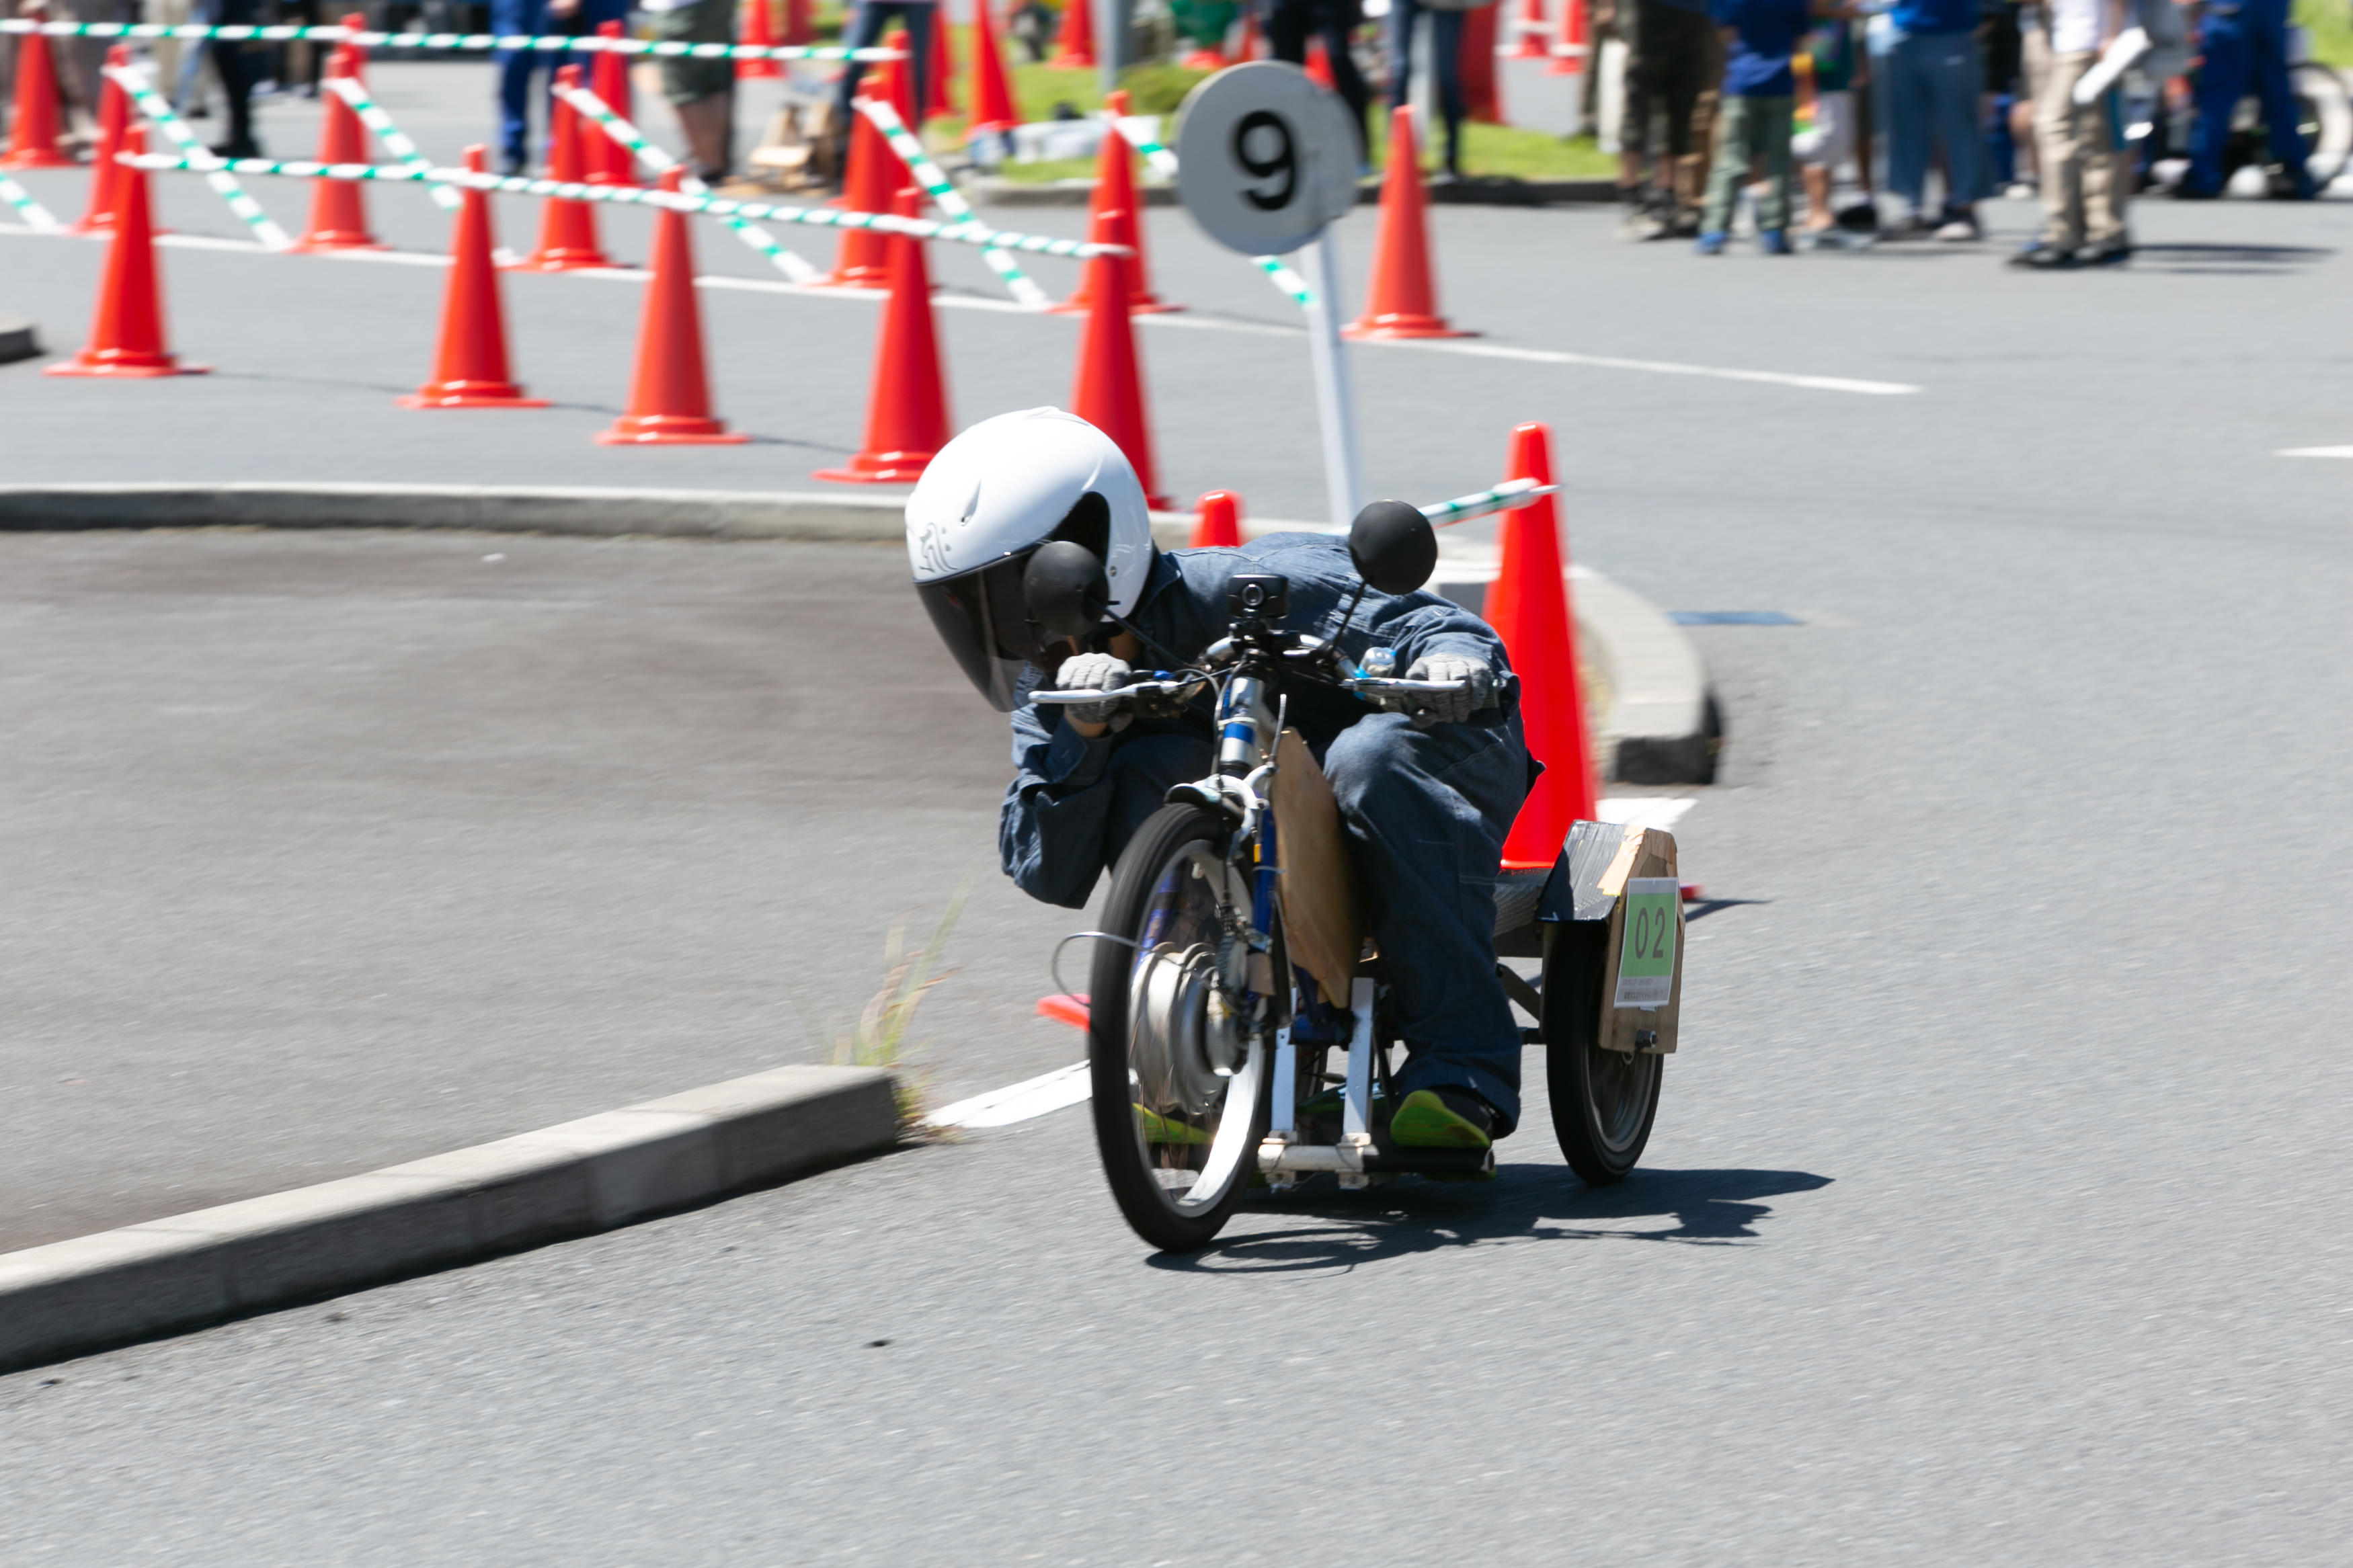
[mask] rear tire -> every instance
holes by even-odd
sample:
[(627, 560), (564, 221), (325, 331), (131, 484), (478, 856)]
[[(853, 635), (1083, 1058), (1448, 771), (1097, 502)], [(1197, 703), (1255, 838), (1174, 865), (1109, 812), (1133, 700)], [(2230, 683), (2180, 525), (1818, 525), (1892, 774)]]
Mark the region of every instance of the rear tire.
[(1542, 992), (1548, 1093), (1556, 1135), (1567, 1162), (1586, 1183), (1600, 1186), (1620, 1181), (1635, 1168), (1653, 1125), (1662, 1079), (1663, 1058), (1605, 1049), (1599, 1044), (1609, 924), (1598, 921), (1560, 922), (1548, 928)]
[(1223, 816), (1189, 805), (1168, 805), (1145, 820), (1115, 867), (1101, 929), (1117, 941), (1098, 941), (1092, 969), (1089, 1029), (1092, 1100), (1099, 1150), (1109, 1184), (1124, 1216), (1143, 1240), (1166, 1252), (1195, 1251), (1216, 1237), (1248, 1184), (1266, 1127), (1271, 1056), (1263, 1042), (1220, 1035), (1210, 1014), (1203, 945), (1215, 966), (1219, 889), (1248, 916), (1248, 889), (1222, 868), (1232, 826)]

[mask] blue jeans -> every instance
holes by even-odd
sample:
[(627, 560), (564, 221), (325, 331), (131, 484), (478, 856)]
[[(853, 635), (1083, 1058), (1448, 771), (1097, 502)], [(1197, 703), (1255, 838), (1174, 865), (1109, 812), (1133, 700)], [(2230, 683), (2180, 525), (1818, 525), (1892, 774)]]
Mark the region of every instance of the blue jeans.
[(2306, 167), (2307, 153), (2297, 128), (2298, 110), (2291, 87), (2286, 59), (2284, 15), (2276, 7), (2243, 7), (2235, 14), (2210, 14), (2200, 40), (2203, 60), (2196, 88), (2197, 115), (2190, 139), (2190, 165), (2184, 184), (2200, 192), (2218, 193), (2222, 184), (2221, 157), (2234, 107), (2251, 89), (2259, 96), (2273, 158), (2288, 168), (2300, 191), (2310, 188)]
[(1466, 108), (1461, 68), (1461, 53), (1465, 11), (1425, 6), (1418, 0), (1393, 0), (1386, 31), (1390, 107), (1394, 109), (1410, 102), (1413, 39), (1417, 16), (1426, 13), (1430, 20), (1430, 44), (1437, 100), (1446, 135), (1445, 166), (1450, 173), (1460, 174), (1458, 146)]
[[(1494, 887), (1504, 840), (1526, 792), (1528, 763), (1519, 718), (1490, 710), (1483, 722), (1440, 724), (1421, 731), (1398, 713), (1371, 713), (1337, 733), (1320, 757), (1356, 854), (1390, 996), (1392, 1022), (1410, 1052), (1396, 1085), (1400, 1095), (1422, 1089), (1467, 1089), (1495, 1108), (1504, 1131), (1518, 1121), (1521, 1038), (1494, 969)], [(1173, 784), (1204, 777), (1213, 765), (1210, 744), (1189, 734), (1141, 735), (1115, 745), (1103, 773), (1113, 791), (1103, 839), (1107, 858), (1113, 860)]]
[[(528, 163), (530, 95), (533, 73), (545, 68), (552, 89), (555, 69), (586, 58), (569, 54), (527, 50), (493, 52), (500, 111), (499, 152), (504, 163), (516, 166)], [(499, 36), (546, 36), (551, 30), (547, 0), (491, 0), (490, 30)], [(577, 33), (592, 35), (602, 22), (627, 20), (628, 0), (583, 0), (567, 25)]]
[(1983, 195), (1983, 148), (1978, 104), (1983, 76), (1974, 37), (1967, 33), (1911, 34), (1896, 39), (1887, 55), (1883, 100), (1889, 123), (1889, 185), (1914, 215), (1922, 212), (1932, 147), (1942, 147), (1947, 179), (1945, 205), (1948, 210), (1970, 206)]
[[(896, 20), (908, 35), (911, 96), (916, 121), (923, 119), (930, 75), (934, 0), (857, 0), (842, 47), (863, 49), (879, 47), (890, 24)], [(849, 126), (852, 102), (867, 67), (862, 61), (847, 61), (836, 94), (841, 126)]]

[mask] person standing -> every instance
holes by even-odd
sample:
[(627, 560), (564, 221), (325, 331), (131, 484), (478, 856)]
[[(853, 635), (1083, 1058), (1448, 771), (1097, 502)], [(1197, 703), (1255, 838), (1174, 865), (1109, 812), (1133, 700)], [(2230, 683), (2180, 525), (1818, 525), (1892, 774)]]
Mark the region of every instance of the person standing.
[(2042, 0), (2021, 14), (2023, 48), (2040, 57), (2032, 74), (2039, 85), (2034, 105), (2035, 144), (2044, 221), (2041, 236), (2010, 258), (2010, 265), (2037, 271), (2121, 263), (2131, 255), (2124, 215), (2130, 183), (2117, 89), (2114, 85), (2088, 104), (2076, 101), (2075, 87), (2126, 25), (2126, 0)]
[(1461, 51), (1467, 14), (1496, 0), (1392, 0), (1388, 26), (1388, 99), (1391, 110), (1409, 103), (1416, 23), (1423, 13), (1429, 16), (1430, 56), (1439, 109), (1445, 132), (1444, 172), (1446, 178), (1461, 178), (1459, 142), (1466, 110), (1461, 72)]
[(1627, 45), (1619, 192), (1624, 211), (1620, 237), (1649, 241), (1698, 230), (1698, 214), (1687, 208), (1679, 190), (1678, 173), (1693, 151), (1701, 98), (1710, 84), (1716, 46), (1714, 27), (1703, 0), (1602, 0), (1595, 14), (1596, 28), (1613, 27)]
[[(507, 175), (523, 174), (529, 166), (530, 102), (533, 75), (544, 67), (552, 86), (555, 70), (575, 61), (570, 53), (522, 49), (495, 51), (492, 56), (499, 102), (501, 170)], [(627, 20), (628, 0), (491, 0), (490, 23), (491, 33), (500, 37), (593, 34), (598, 25), (610, 20)]]
[(1305, 67), (1310, 36), (1322, 38), (1334, 85), (1347, 108), (1357, 136), (1359, 168), (1368, 163), (1366, 121), (1369, 93), (1353, 56), (1352, 38), (1363, 18), (1358, 0), (1269, 0), (1265, 23), (1271, 58)]
[(2251, 89), (2259, 99), (2272, 157), (2287, 171), (2288, 187), (2282, 195), (2295, 200), (2313, 200), (2318, 193), (2306, 167), (2307, 152), (2298, 129), (2299, 110), (2289, 79), (2286, 42), (2289, 0), (2219, 0), (2206, 8), (2200, 42), (2203, 59), (2196, 83), (2196, 115), (2190, 140), (2189, 169), (2175, 190), (2178, 198), (2211, 199), (2222, 191), (2221, 158), (2236, 104)]
[[(229, 158), (257, 158), (265, 156), (252, 131), (251, 98), (261, 73), (259, 47), (248, 41), (213, 37), (206, 40), (206, 53), (222, 87), (227, 110), (227, 127), (225, 140), (210, 148), (216, 156)], [(259, 25), (262, 21), (259, 0), (206, 0), (199, 13), (202, 24), (216, 27)]]
[(1740, 187), (1746, 183), (1752, 162), (1761, 163), (1766, 185), (1757, 211), (1759, 249), (1767, 255), (1791, 255), (1788, 237), (1790, 145), (1796, 97), (1792, 57), (1798, 38), (1807, 26), (1807, 0), (1714, 0), (1713, 17), (1724, 26), (1726, 60), (1718, 100), (1717, 148), (1694, 251), (1707, 257), (1723, 253)]
[[(1931, 234), (1941, 241), (1969, 241), (1983, 237), (1974, 207), (1982, 192), (1984, 140), (1979, 125), (1979, 98), (1983, 77), (1976, 40), (1977, 0), (1898, 0), (1885, 15), (1889, 33), (1883, 95), (1889, 123), (1889, 185), (1906, 208), (1894, 232), (1900, 237)], [(1932, 219), (1924, 205), (1931, 153), (1940, 153), (1946, 180), (1941, 212)]]
[[(844, 33), (843, 47), (860, 49), (876, 47), (881, 44), (891, 23), (896, 20), (905, 31), (908, 47), (912, 100), (919, 119), (927, 101), (934, 0), (856, 0)], [(836, 93), (837, 126), (849, 127), (854, 100), (867, 67), (865, 62), (854, 59), (845, 62)], [(1074, 4), (1086, 4), (1089, 0), (1069, 0)]]
[[(1841, 9), (1818, 21), (1803, 43), (1812, 99), (1812, 121), (1809, 131), (1792, 135), (1791, 154), (1799, 168), (1809, 207), (1804, 231), (1823, 245), (1863, 245), (1875, 238), (1879, 226), (1873, 196), (1872, 160), (1862, 133), (1860, 97), (1855, 89), (1860, 72), (1853, 19)], [(1841, 171), (1852, 164), (1859, 189), (1854, 201), (1842, 210), (1834, 207), (1834, 191)]]

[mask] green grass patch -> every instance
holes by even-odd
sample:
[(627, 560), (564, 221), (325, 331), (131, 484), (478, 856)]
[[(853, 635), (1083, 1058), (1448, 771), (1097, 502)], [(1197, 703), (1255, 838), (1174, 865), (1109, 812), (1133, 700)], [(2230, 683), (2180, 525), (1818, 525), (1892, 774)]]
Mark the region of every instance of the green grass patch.
[(2339, 0), (2296, 0), (2292, 11), (2292, 22), (2308, 30), (2315, 62), (2337, 69), (2353, 68), (2353, 13)]

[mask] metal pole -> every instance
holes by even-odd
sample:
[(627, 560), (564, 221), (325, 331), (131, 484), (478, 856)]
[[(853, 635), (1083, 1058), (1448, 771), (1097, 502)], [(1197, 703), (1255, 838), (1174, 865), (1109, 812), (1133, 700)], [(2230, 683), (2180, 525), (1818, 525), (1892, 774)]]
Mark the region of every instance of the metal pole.
[(1338, 268), (1329, 226), (1305, 247), (1311, 268), (1313, 300), (1309, 305), (1311, 346), (1314, 369), (1331, 521), (1347, 527), (1360, 509), (1356, 445), (1352, 395), (1340, 331)]
[[(1132, 28), (1133, 0), (1092, 0), (1098, 61), (1100, 90), (1106, 95), (1117, 87), (1121, 72), (1128, 63), (1126, 58)], [(1070, 0), (1074, 4), (1090, 3), (1090, 0)]]

